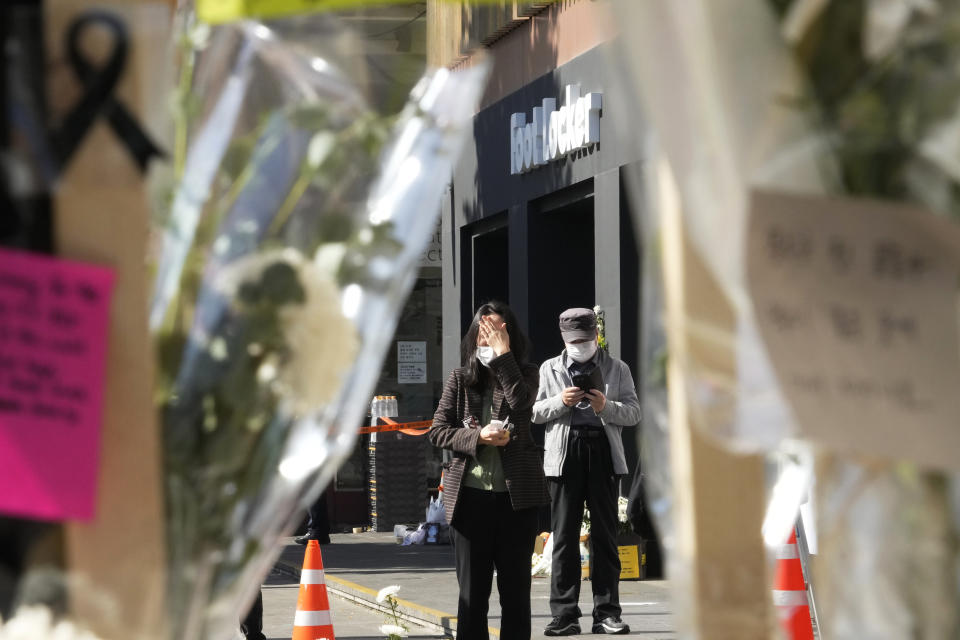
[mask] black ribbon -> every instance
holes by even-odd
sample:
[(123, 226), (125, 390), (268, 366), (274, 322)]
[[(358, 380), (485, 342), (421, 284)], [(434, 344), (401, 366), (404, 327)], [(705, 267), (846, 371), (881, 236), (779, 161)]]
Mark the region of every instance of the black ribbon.
[[(52, 137), (54, 151), (61, 169), (66, 166), (69, 160), (98, 117), (106, 117), (113, 130), (130, 153), (140, 169), (144, 173), (152, 157), (165, 157), (164, 152), (150, 140), (147, 134), (125, 106), (112, 96), (126, 66), (129, 44), (127, 30), (123, 22), (113, 14), (101, 11), (90, 11), (81, 15), (70, 25), (66, 38), (68, 60), (84, 91), (81, 99), (67, 115), (57, 132)], [(105, 64), (97, 69), (80, 50), (80, 41), (85, 31), (94, 26), (104, 27), (112, 33), (114, 46)]]

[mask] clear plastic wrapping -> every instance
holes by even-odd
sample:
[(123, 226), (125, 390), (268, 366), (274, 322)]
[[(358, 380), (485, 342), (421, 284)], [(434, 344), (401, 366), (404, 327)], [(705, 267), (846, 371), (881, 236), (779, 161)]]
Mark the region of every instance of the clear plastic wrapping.
[[(677, 320), (683, 333), (709, 348), (668, 355), (681, 358), (689, 422), (713, 440), (736, 452), (770, 453), (769, 504), (763, 532), (771, 547), (784, 542), (816, 477), (816, 526), (820, 545), (812, 577), (824, 638), (957, 638), (958, 584), (956, 474), (929, 468), (956, 469), (954, 464), (931, 464), (931, 459), (897, 463), (897, 442), (916, 453), (910, 422), (869, 435), (863, 424), (850, 424), (866, 435), (828, 454), (836, 439), (813, 440), (815, 455), (795, 439), (810, 435), (809, 412), (800, 412), (784, 385), (760, 321), (748, 261), (752, 210), (757, 192), (840, 198), (854, 197), (915, 205), (944, 217), (957, 215), (957, 120), (960, 86), (954, 71), (960, 48), (956, 35), (960, 6), (955, 2), (808, 0), (681, 0), (660, 3), (623, 0), (612, 5), (627, 37), (620, 37), (621, 60), (652, 134), (644, 139), (647, 174), (636, 193), (661, 212), (665, 201), (679, 212), (692, 251), (704, 265), (718, 302)], [(662, 279), (645, 286), (645, 369), (657, 368), (663, 336)], [(670, 427), (663, 388), (647, 388), (644, 438), (665, 443)], [(670, 515), (670, 455), (652, 457), (646, 469), (652, 503), (663, 500)], [(674, 523), (660, 521), (681, 590), (693, 560), (670, 536)], [(647, 254), (660, 251), (656, 214), (645, 219)], [(823, 403), (820, 416), (834, 419), (837, 406)], [(941, 299), (955, 297), (955, 291), (944, 290)]]
[[(351, 69), (341, 66), (353, 62), (350, 37), (330, 16), (267, 25), (250, 22), (213, 29), (193, 68), (198, 125), (189, 128), (185, 157), (157, 261), (157, 285), (150, 318), (157, 344), (160, 410), (164, 440), (171, 637), (207, 637), (231, 628), (275, 557), (277, 540), (301, 515), (297, 507), (317, 494), (352, 447), (399, 308), (414, 279), (416, 262), (433, 229), (439, 198), (485, 75), (483, 66), (461, 73), (436, 71), (419, 82), (396, 123), (369, 107)], [(207, 39), (202, 27), (193, 27), (190, 37)]]
[[(466, 71), (433, 70), (419, 79), (402, 109), (375, 101), (362, 42), (338, 16), (324, 13), (269, 22), (244, 21), (213, 27), (196, 22), (190, 2), (179, 7), (175, 50), (178, 74), (170, 99), (174, 119), (167, 145), (172, 161), (153, 172), (157, 222), (148, 255), (155, 284), (149, 312), (156, 382), (154, 392), (162, 443), (166, 591), (155, 600), (165, 624), (150, 636), (181, 639), (230, 638), (280, 550), (277, 539), (290, 532), (353, 447), (402, 304), (414, 282), (419, 259), (435, 227), (441, 196), (485, 83), (487, 68), (483, 61)], [(1, 638), (40, 637), (86, 637), (82, 616), (69, 628), (54, 628), (63, 611), (24, 610), (0, 629)], [(94, 575), (88, 592), (97, 593)]]
[(929, 640), (958, 638), (957, 583), (958, 576), (957, 541), (957, 511), (950, 501), (956, 490), (956, 476), (922, 472), (912, 465), (853, 462), (836, 456), (822, 455), (817, 464), (817, 501), (819, 509), (819, 549), (813, 564), (816, 597), (823, 635), (841, 639), (868, 638), (913, 638)]

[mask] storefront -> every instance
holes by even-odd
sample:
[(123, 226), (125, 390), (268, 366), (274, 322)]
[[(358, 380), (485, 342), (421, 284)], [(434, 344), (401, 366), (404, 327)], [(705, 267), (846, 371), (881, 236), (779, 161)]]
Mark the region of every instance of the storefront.
[[(440, 225), (422, 257), (417, 280), (400, 314), (390, 349), (386, 355), (375, 389), (375, 394), (395, 397), (400, 419), (413, 420), (431, 419), (438, 402), (445, 374), (442, 365), (442, 313)], [(370, 524), (371, 508), (370, 491), (371, 439), (370, 435), (361, 435), (357, 440), (352, 454), (340, 467), (327, 490), (328, 508), (331, 523), (337, 528)], [(425, 470), (425, 480), (421, 495), (425, 507), (429, 489), (436, 489), (440, 482), (442, 461), (440, 452), (428, 444), (414, 448), (422, 453), (419, 460), (405, 460), (404, 466)], [(422, 509), (404, 509), (404, 521), (422, 519)], [(409, 487), (411, 493), (416, 487)]]
[[(428, 20), (428, 29), (442, 24), (435, 43), (482, 41), (493, 64), (490, 85), (445, 197), (438, 235), (425, 256), (418, 280), (404, 310), (374, 393), (397, 396), (401, 418), (432, 418), (446, 375), (460, 364), (459, 344), (479, 303), (498, 298), (510, 304), (533, 345), (533, 361), (539, 363), (563, 349), (557, 328), (558, 314), (568, 306), (603, 307), (610, 352), (629, 364), (639, 387), (636, 363), (639, 348), (640, 262), (637, 239), (625, 188), (627, 173), (638, 168), (639, 149), (618, 140), (611, 115), (613, 91), (620, 87), (602, 45), (609, 33), (603, 29), (602, 15), (591, 2), (576, 0), (562, 3), (533, 3), (509, 15), (487, 4), (471, 10), (479, 17), (463, 27), (477, 33), (443, 31), (457, 20)], [(363, 437), (329, 488), (331, 517), (335, 523), (369, 523), (369, 440)], [(428, 445), (425, 460), (428, 488), (435, 488), (440, 481), (440, 452)], [(433, 62), (454, 67), (471, 62), (450, 49)], [(624, 440), (629, 465), (636, 465), (636, 435), (627, 430)], [(438, 5), (431, 10), (457, 17), (459, 9)], [(644, 126), (637, 117), (633, 126)]]
[[(539, 363), (564, 349), (557, 328), (558, 315), (567, 307), (603, 307), (610, 353), (628, 362), (636, 378), (639, 333), (640, 265), (637, 240), (625, 186), (627, 172), (636, 169), (639, 150), (618, 140), (607, 98), (616, 83), (603, 48), (598, 45), (482, 109), (475, 117), (473, 135), (456, 169), (442, 215), (443, 260), (443, 370), (459, 366), (459, 340), (470, 324), (474, 310), (486, 300), (499, 299), (509, 303), (533, 344), (533, 360)], [(634, 434), (627, 432), (624, 439), (631, 467), (637, 462)]]

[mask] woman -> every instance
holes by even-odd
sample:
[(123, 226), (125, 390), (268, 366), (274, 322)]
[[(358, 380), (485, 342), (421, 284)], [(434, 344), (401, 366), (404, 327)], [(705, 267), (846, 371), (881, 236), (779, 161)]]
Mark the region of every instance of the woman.
[[(457, 640), (488, 639), (487, 612), (495, 568), (502, 614), (500, 637), (504, 640), (531, 638), (530, 562), (537, 533), (538, 507), (549, 502), (539, 453), (530, 436), (529, 425), (538, 387), (538, 367), (527, 362), (528, 341), (519, 329), (512, 311), (502, 302), (490, 302), (480, 306), (461, 345), (462, 367), (453, 371), (447, 380), (428, 438), (436, 446), (453, 451), (453, 460), (443, 477), (446, 516), (452, 528), (459, 592)], [(502, 429), (494, 420), (505, 421), (508, 428)]]

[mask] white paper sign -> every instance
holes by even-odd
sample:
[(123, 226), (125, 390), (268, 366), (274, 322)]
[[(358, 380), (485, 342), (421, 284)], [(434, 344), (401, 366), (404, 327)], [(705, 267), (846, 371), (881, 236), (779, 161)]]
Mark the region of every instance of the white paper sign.
[(427, 349), (425, 341), (398, 341), (397, 354), (398, 362), (426, 362), (427, 358)]
[(418, 384), (427, 382), (427, 343), (423, 341), (397, 341), (398, 379), (398, 384)]
[(960, 358), (957, 307), (960, 278), (960, 227), (917, 207), (880, 201), (757, 193), (753, 195), (747, 252), (748, 279), (757, 322), (781, 387), (796, 416), (802, 435), (829, 449), (842, 452), (912, 460), (929, 467), (960, 469), (960, 427)]
[(398, 362), (398, 383), (403, 384), (427, 383), (427, 366), (425, 362)]

